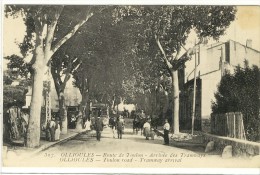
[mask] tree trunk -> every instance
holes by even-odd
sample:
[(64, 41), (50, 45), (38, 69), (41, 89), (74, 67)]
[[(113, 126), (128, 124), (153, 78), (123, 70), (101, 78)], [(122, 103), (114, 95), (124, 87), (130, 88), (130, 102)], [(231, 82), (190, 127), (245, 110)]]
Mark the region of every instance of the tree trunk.
[[(26, 146), (31, 148), (36, 147), (40, 145), (40, 133), (41, 109), (42, 98), (43, 84), (43, 80), (44, 72), (42, 68), (40, 68), (44, 65), (38, 61), (34, 63), (33, 85), (32, 90), (32, 95), (30, 107), (30, 116), (28, 124), (27, 137), (26, 141), (25, 142)], [(37, 53), (37, 56), (36, 54), (38, 60), (43, 60), (43, 56), (41, 53)]]
[(178, 73), (177, 69), (175, 72), (174, 69), (171, 73), (172, 82), (173, 98), (173, 116), (172, 116), (173, 118), (172, 123), (174, 134), (179, 134), (179, 88), (178, 77)]
[(68, 126), (67, 119), (67, 111), (66, 107), (65, 102), (64, 92), (60, 92), (59, 95), (59, 108), (60, 112), (61, 124), (61, 134), (67, 134), (67, 124)]
[(83, 121), (84, 121), (88, 118), (89, 118), (90, 103), (89, 100), (89, 93), (87, 92), (82, 92), (82, 99), (80, 107), (80, 112), (81, 110), (82, 114), (84, 117)]
[(86, 119), (90, 119), (90, 104), (89, 95), (87, 92), (87, 96), (86, 99), (87, 97), (86, 106), (85, 112), (86, 110), (85, 116), (86, 114)]
[(113, 110), (115, 110), (115, 100), (113, 98), (111, 108)]

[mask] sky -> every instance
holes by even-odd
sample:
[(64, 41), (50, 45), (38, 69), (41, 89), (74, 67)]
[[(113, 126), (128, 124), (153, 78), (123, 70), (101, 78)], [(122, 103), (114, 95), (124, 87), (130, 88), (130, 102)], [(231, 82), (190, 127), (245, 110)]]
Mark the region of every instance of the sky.
[[(230, 26), (226, 31), (225, 35), (220, 37), (219, 41), (225, 42), (230, 39), (241, 43), (245, 45), (247, 39), (252, 39), (252, 48), (257, 49), (255, 50), (260, 50), (260, 6), (238, 6), (238, 10), (236, 16), (236, 20), (233, 21)], [(15, 18), (11, 17), (7, 18), (4, 17), (3, 24), (3, 57), (8, 56), (14, 54), (20, 55), (21, 56), (19, 48), (17, 43), (21, 43), (25, 34), (26, 29), (23, 22), (22, 18)], [(195, 40), (195, 33), (191, 33), (191, 35), (188, 40), (187, 43), (188, 46), (194, 44)], [(215, 43), (217, 41), (210, 41), (211, 43)]]
[(239, 6), (238, 9), (236, 17), (237, 18), (226, 31), (226, 35), (221, 37), (222, 38), (219, 39), (224, 41), (230, 39), (237, 41), (243, 44), (245, 44), (247, 39), (252, 39), (252, 47), (257, 50), (260, 50), (260, 6)]

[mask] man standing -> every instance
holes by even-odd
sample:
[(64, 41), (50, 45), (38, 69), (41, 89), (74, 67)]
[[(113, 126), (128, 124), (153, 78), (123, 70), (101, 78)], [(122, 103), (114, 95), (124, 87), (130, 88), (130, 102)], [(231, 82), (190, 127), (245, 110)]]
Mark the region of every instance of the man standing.
[(165, 119), (165, 123), (163, 127), (164, 131), (164, 145), (169, 145), (169, 134), (170, 126), (167, 119)]
[(98, 116), (95, 122), (96, 136), (97, 140), (100, 141), (101, 135), (101, 133), (103, 129), (102, 121), (100, 117), (101, 116)]
[(120, 116), (117, 121), (117, 125), (118, 139), (122, 139), (122, 137), (124, 126), (124, 120), (122, 116)]
[(117, 137), (115, 136), (116, 134), (116, 120), (114, 116), (111, 116), (109, 120), (109, 126), (111, 127), (113, 134), (113, 138)]

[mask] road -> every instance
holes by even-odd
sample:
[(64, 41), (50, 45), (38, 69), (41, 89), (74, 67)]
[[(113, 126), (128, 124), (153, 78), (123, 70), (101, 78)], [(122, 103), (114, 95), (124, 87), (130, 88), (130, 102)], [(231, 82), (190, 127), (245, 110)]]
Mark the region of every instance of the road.
[(101, 141), (97, 141), (95, 137), (95, 132), (93, 131), (87, 134), (83, 134), (71, 140), (52, 147), (25, 161), (19, 162), (19, 166), (23, 166), (54, 167), (96, 167), (94, 168), (103, 167), (103, 168), (110, 167), (123, 168), (121, 167), (134, 168), (163, 168), (167, 167), (174, 168), (190, 168), (207, 167), (211, 168), (215, 167), (222, 168), (227, 168), (256, 167), (247, 159), (237, 158), (223, 159), (218, 155), (205, 154), (202, 148), (198, 148), (194, 151), (182, 148), (178, 148), (172, 145), (168, 146), (163, 145), (163, 137), (155, 137), (155, 140), (145, 140), (145, 138), (139, 134), (137, 135), (133, 134), (131, 129), (126, 129), (122, 139), (113, 138), (112, 130), (106, 127), (102, 133)]

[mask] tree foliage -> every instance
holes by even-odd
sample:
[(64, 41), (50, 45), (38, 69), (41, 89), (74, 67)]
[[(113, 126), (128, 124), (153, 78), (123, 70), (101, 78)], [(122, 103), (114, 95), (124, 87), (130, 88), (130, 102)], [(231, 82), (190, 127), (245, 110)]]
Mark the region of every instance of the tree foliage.
[(25, 105), (25, 94), (27, 91), (27, 89), (26, 88), (22, 86), (18, 86), (4, 85), (3, 90), (3, 108), (5, 113), (8, 108), (9, 107), (13, 105), (17, 105), (17, 106), (21, 107)]
[(260, 107), (260, 69), (256, 66), (249, 67), (246, 60), (244, 68), (236, 67), (234, 74), (227, 73), (222, 79), (215, 94), (215, 102), (212, 102), (212, 109), (213, 113), (241, 112), (243, 113), (246, 133), (247, 139), (255, 141), (260, 139), (259, 131), (260, 121), (259, 114), (260, 110), (259, 105)]
[[(94, 16), (89, 21), (89, 25), (84, 26), (80, 29), (79, 33), (75, 38), (75, 43), (78, 42), (81, 44), (77, 44), (78, 50), (72, 54), (76, 55), (81, 60), (81, 64), (73, 75), (75, 80), (75, 85), (82, 90), (88, 91), (92, 100), (100, 102), (113, 104), (112, 103), (115, 97), (119, 103), (119, 97), (124, 95), (122, 84), (123, 81), (129, 78), (131, 66), (130, 67), (131, 57), (129, 56), (131, 53), (131, 40), (129, 37), (127, 32), (123, 32), (126, 27), (125, 25), (116, 25), (113, 21), (113, 8), (103, 10), (102, 14)], [(84, 88), (87, 84), (88, 88)]]
[[(195, 29), (197, 34), (199, 38), (208, 37), (212, 37), (217, 40), (220, 35), (223, 35), (226, 29), (235, 18), (236, 8), (232, 6), (140, 6), (126, 6), (124, 9), (120, 8), (116, 14), (118, 21), (123, 20), (131, 21), (135, 20), (135, 22), (139, 25), (134, 27), (140, 26), (137, 34), (139, 52), (141, 53), (145, 51), (146, 54), (149, 53), (149, 55), (154, 57), (158, 53), (162, 58), (162, 56), (158, 47), (155, 40), (155, 35), (157, 35), (160, 40), (165, 52), (167, 57), (172, 57), (172, 54), (177, 55), (181, 50), (182, 46), (186, 44), (187, 39), (191, 30)], [(171, 60), (173, 64), (175, 60)]]
[[(26, 25), (26, 34), (23, 42), (20, 46), (21, 52), (24, 55), (32, 52), (33, 56), (31, 62), (33, 69), (33, 93), (31, 102), (30, 115), (27, 135), (26, 144), (29, 147), (34, 147), (39, 146), (40, 134), (39, 125), (40, 127), (41, 104), (40, 102), (42, 97), (41, 95), (43, 88), (43, 81), (42, 77), (47, 70), (53, 56), (60, 48), (60, 47), (75, 35), (80, 27), (86, 23), (95, 13), (99, 13), (103, 8), (102, 6), (81, 6), (59, 5), (5, 5), (5, 12), (6, 16), (18, 16), (21, 14)], [(66, 117), (62, 124), (62, 133), (66, 133), (67, 131)]]
[(23, 78), (30, 78), (29, 72), (30, 73), (32, 73), (32, 68), (31, 64), (27, 63), (23, 58), (14, 54), (13, 55), (5, 57), (6, 60), (8, 60), (7, 67), (10, 71), (10, 74), (12, 74), (12, 78), (18, 78), (19, 76)]
[[(236, 8), (232, 6), (126, 6), (122, 7), (118, 7), (117, 13), (115, 15), (118, 23), (125, 21), (131, 22), (134, 21), (136, 25), (132, 28), (137, 28), (136, 43), (136, 52), (138, 56), (148, 58), (147, 63), (149, 63), (151, 58), (161, 60), (163, 68), (162, 70), (157, 72), (163, 72), (172, 78), (172, 84), (173, 113), (174, 121), (173, 119), (174, 133), (179, 133), (179, 93), (178, 70), (183, 68), (186, 61), (188, 61), (195, 52), (199, 44), (201, 44), (206, 37), (212, 37), (216, 39), (223, 34), (226, 29), (235, 18)], [(180, 55), (181, 51), (185, 44), (191, 30), (195, 30), (199, 39), (199, 41), (194, 47), (189, 49), (182, 55)]]

